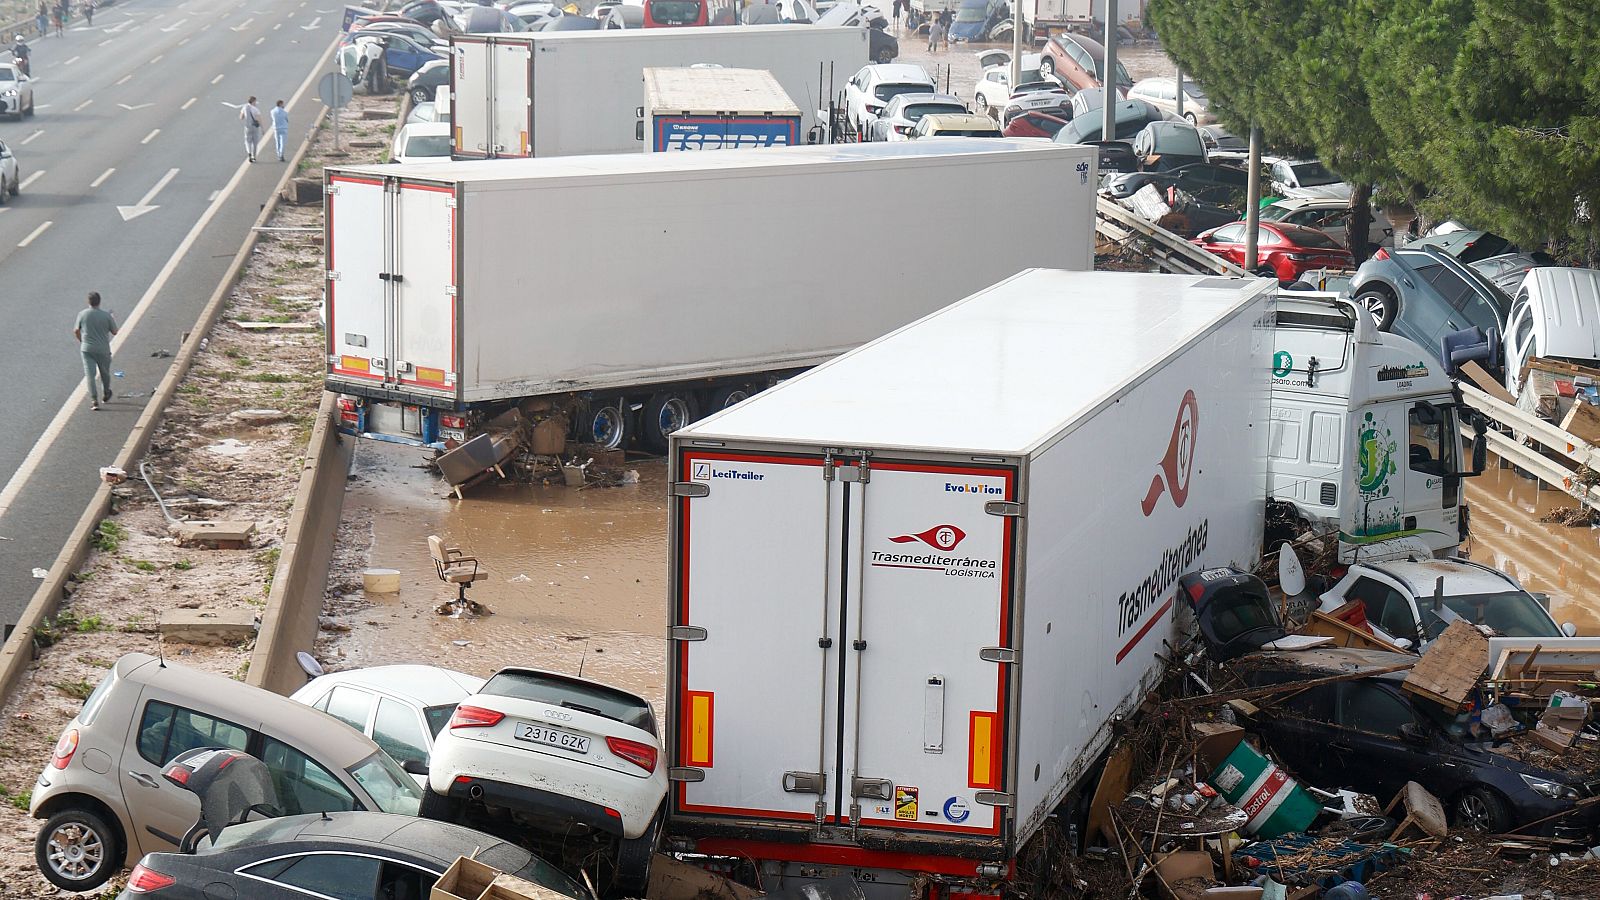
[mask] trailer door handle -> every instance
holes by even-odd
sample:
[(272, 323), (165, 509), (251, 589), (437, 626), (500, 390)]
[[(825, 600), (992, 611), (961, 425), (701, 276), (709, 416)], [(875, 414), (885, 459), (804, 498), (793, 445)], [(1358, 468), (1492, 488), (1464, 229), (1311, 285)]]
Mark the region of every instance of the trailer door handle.
[(782, 781), (783, 791), (790, 793), (808, 793), (821, 795), (825, 793), (827, 779), (825, 774), (807, 772), (792, 771), (784, 773)]
[(851, 784), (851, 796), (857, 798), (869, 798), (887, 801), (892, 800), (894, 795), (894, 782), (885, 779), (854, 777)]

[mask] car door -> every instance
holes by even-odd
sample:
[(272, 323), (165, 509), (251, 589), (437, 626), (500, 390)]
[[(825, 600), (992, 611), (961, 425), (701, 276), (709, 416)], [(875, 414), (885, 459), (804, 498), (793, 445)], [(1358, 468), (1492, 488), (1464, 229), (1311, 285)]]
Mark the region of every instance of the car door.
[(388, 755), (403, 766), (409, 763), (426, 765), (431, 747), (431, 741), (420, 711), (412, 706), (390, 697), (380, 697), (369, 735)]
[(239, 868), (236, 874), (244, 883), (238, 885), (246, 896), (260, 900), (323, 898), (330, 900), (378, 900), (380, 875), (385, 867), (385, 860), (373, 855), (331, 851), (314, 851), (285, 855)]
[(166, 781), (161, 775), (167, 763), (177, 756), (194, 748), (215, 747), (247, 751), (253, 734), (246, 726), (188, 708), (181, 703), (147, 689), (127, 746), (123, 750), (119, 776), (123, 797), (134, 831), (132, 838), (142, 853), (175, 850), (176, 842), (197, 821), (201, 807), (195, 794)]
[(1277, 714), (1263, 719), (1259, 726), (1266, 744), (1284, 767), (1306, 783), (1325, 785), (1337, 770), (1325, 748), (1337, 735), (1333, 724), (1337, 685), (1327, 684), (1301, 691), (1276, 704)]
[(1242, 251), (1241, 247), (1246, 227), (1245, 223), (1233, 223), (1219, 228), (1212, 232), (1204, 246), (1207, 251), (1223, 257), (1237, 264), (1242, 258)]
[(1401, 306), (1394, 326), (1394, 330), (1436, 352), (1439, 337), (1447, 328), (1452, 309), (1449, 302), (1433, 286), (1437, 279), (1449, 283), (1441, 273), (1444, 265), (1422, 253), (1420, 260), (1414, 255), (1410, 261), (1411, 277), (1403, 280), (1400, 286), (1402, 294)]
[(312, 707), (323, 711), (356, 729), (370, 734), (369, 724), (371, 720), (374, 696), (371, 692), (347, 685), (336, 685), (318, 701)]
[[(1399, 586), (1378, 575), (1360, 575), (1342, 595), (1345, 601), (1360, 601), (1364, 609), (1364, 614), (1369, 625), (1383, 632), (1388, 639), (1401, 638), (1416, 641), (1415, 617), (1410, 612), (1411, 603), (1408, 593)], [(1410, 629), (1406, 630), (1408, 617), (1410, 621)], [(1390, 626), (1400, 630), (1390, 632)], [(1397, 607), (1397, 611), (1391, 612), (1390, 607)]]
[(1338, 768), (1336, 779), (1323, 788), (1344, 787), (1375, 795), (1384, 804), (1409, 781), (1414, 780), (1436, 791), (1425, 779), (1431, 763), (1430, 749), (1403, 730), (1409, 726), (1417, 737), (1428, 735), (1430, 726), (1419, 718), (1415, 710), (1395, 686), (1375, 679), (1364, 679), (1340, 683), (1338, 687), (1337, 730), (1327, 747)]
[(408, 74), (414, 72), (426, 62), (434, 58), (433, 54), (427, 53), (410, 40), (402, 36), (391, 34), (385, 40), (385, 60), (390, 70)]
[(355, 810), (363, 808), (351, 790), (326, 767), (317, 762), (298, 749), (270, 736), (262, 736), (258, 756), (267, 768), (284, 815)]
[(1518, 294), (1509, 317), (1507, 331), (1505, 370), (1511, 392), (1515, 395), (1520, 393), (1520, 374), (1523, 363), (1532, 356), (1535, 331), (1529, 292), (1523, 288)]

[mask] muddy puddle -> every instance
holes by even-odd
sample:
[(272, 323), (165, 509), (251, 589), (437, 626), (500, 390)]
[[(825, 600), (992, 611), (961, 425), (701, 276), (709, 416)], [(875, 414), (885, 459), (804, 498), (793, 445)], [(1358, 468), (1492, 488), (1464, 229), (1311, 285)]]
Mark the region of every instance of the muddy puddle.
[[(353, 611), (345, 621), (353, 630), (339, 635), (325, 651), (343, 655), (332, 660), (338, 668), (423, 660), (481, 676), (505, 665), (527, 665), (600, 679), (636, 692), (659, 704), (664, 693), (666, 562), (665, 462), (646, 459), (630, 466), (640, 474), (639, 484), (578, 490), (562, 486), (484, 485), (471, 490), (463, 501), (447, 497), (443, 482), (420, 467), (424, 455), (412, 448), (360, 440), (346, 499), (344, 527), (367, 533), (345, 536), (359, 543), (370, 542), (367, 565), (400, 570), (401, 591), (364, 597), (371, 605)], [(467, 597), (489, 608), (491, 616), (455, 618), (437, 615), (433, 609), (456, 593), (437, 579), (426, 544), (430, 533), (478, 560), (489, 576), (469, 589)]]
[(1538, 490), (1538, 482), (1518, 475), (1514, 470), (1497, 468), (1491, 457), (1491, 466), (1480, 477), (1467, 480), (1466, 498), (1471, 508), (1472, 558), (1512, 574), (1530, 591), (1549, 593), (1552, 612), (1558, 622), (1572, 621), (1583, 635), (1600, 635), (1600, 529), (1540, 523), (1539, 517), (1553, 509), (1575, 506), (1576, 501), (1557, 490)]

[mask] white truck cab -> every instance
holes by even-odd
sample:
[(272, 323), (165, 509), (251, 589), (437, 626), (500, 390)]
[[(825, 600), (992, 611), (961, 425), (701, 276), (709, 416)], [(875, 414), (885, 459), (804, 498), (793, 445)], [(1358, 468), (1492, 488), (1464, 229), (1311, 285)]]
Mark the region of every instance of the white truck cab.
[(1520, 396), (1523, 364), (1533, 357), (1559, 360), (1591, 368), (1600, 366), (1600, 298), (1600, 270), (1558, 267), (1536, 267), (1529, 271), (1515, 294), (1507, 322), (1505, 385), (1514, 396)]
[(1421, 651), (1456, 617), (1474, 624), (1487, 626), (1505, 637), (1572, 637), (1577, 632), (1572, 622), (1558, 626), (1539, 597), (1526, 591), (1514, 577), (1483, 564), (1463, 559), (1419, 559), (1351, 565), (1342, 578), (1319, 598), (1319, 610), (1330, 614), (1352, 600), (1364, 603), (1366, 620), (1375, 634), (1408, 650)]
[(1476, 447), (1468, 460), (1460, 436), (1458, 402), (1451, 382), (1425, 350), (1404, 336), (1377, 332), (1370, 319), (1334, 295), (1281, 292), (1275, 332), (1269, 432), (1269, 503), (1279, 519), (1292, 523), (1295, 534), (1304, 528), (1338, 534), (1340, 561), (1400, 558), (1419, 552), (1432, 556), (1453, 556), (1466, 530), (1460, 480), (1482, 470)]

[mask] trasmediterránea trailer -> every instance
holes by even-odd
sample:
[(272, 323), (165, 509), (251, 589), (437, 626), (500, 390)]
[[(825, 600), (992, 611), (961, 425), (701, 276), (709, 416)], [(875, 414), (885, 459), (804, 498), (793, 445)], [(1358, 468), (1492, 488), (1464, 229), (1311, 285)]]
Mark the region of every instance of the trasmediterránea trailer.
[(679, 848), (758, 861), (768, 890), (816, 878), (855, 874), (869, 890), (901, 897), (922, 876), (955, 893), (998, 894), (1019, 850), (1057, 808), (1075, 798), (1112, 737), (1108, 724), (1148, 692), (1173, 633), (1178, 576), (1203, 567), (1255, 564), (1262, 540), (1274, 285), (1259, 279), (1032, 270), (993, 286), (671, 436), (668, 742), (672, 834)]

